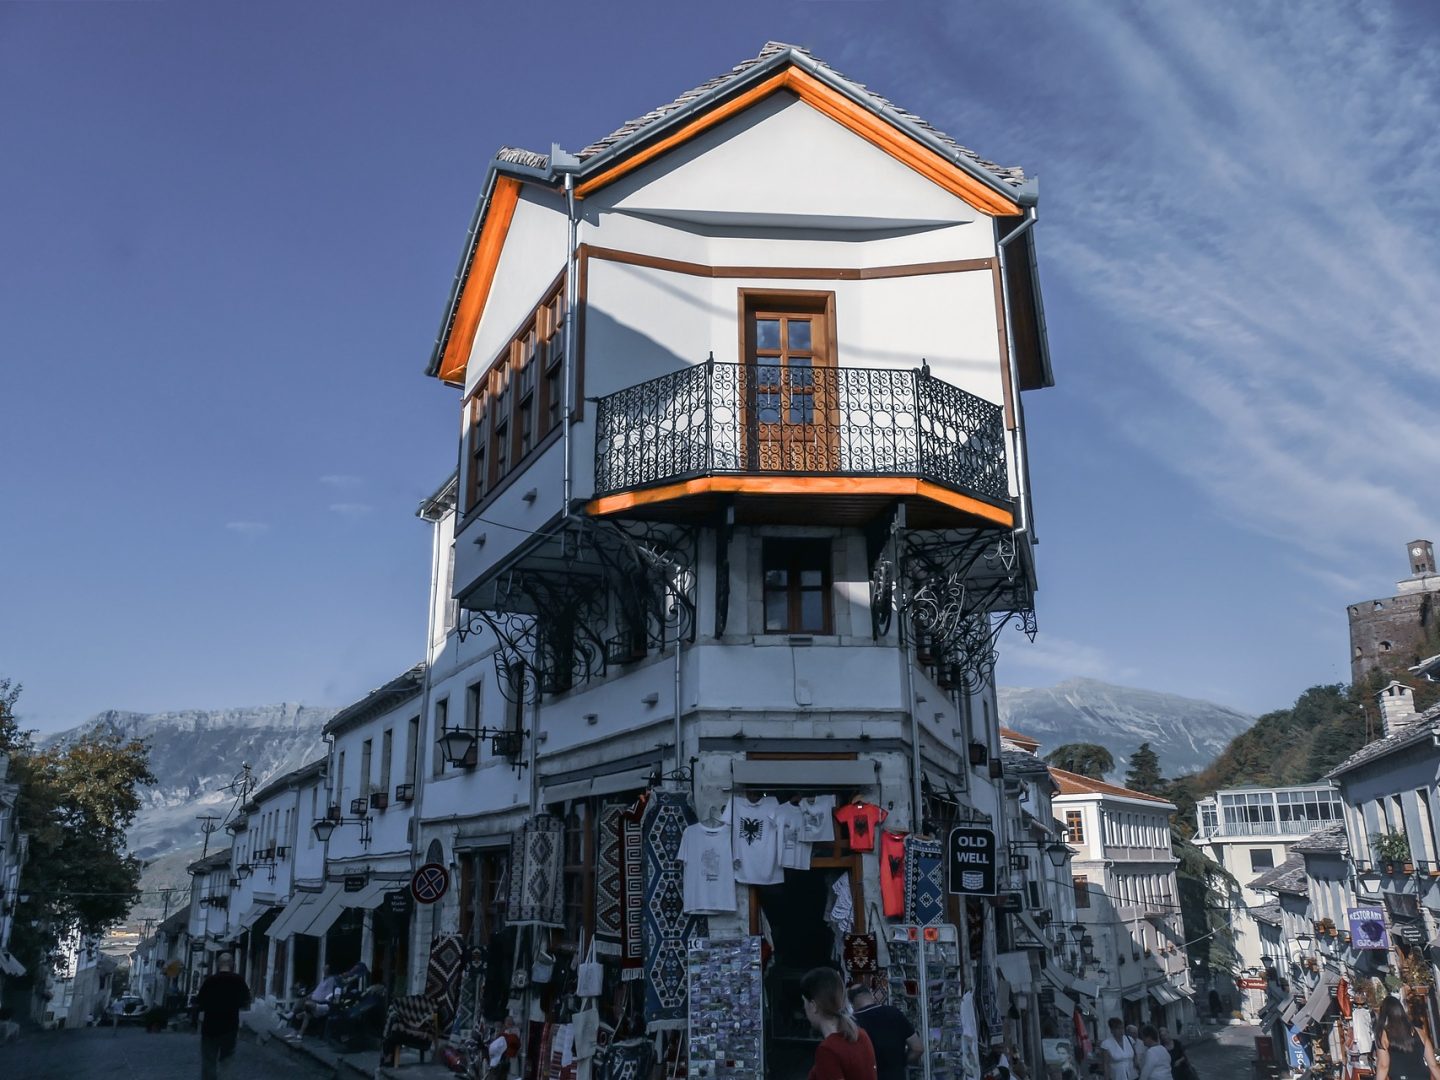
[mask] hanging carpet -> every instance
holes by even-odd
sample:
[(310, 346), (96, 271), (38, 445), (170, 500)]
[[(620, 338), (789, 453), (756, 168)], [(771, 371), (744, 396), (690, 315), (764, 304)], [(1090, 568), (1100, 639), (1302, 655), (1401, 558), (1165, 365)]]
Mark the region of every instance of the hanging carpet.
[(685, 828), (697, 820), (684, 793), (655, 791), (649, 801), (642, 824), (642, 841), (644, 853), (644, 909), (645, 987), (644, 1016), (648, 1031), (685, 1028), (688, 1015), (687, 976), (689, 938), (707, 934), (706, 921), (702, 916), (688, 916), (684, 913), (682, 867), (677, 857)]
[(424, 1043), (449, 1030), (458, 1004), (461, 972), (465, 957), (463, 941), (458, 933), (437, 938), (431, 948), (423, 994), (398, 996), (388, 1006), (384, 1032), (387, 1042), (396, 1037)]
[(918, 925), (934, 925), (944, 921), (945, 907), (945, 890), (942, 842), (931, 840), (910, 836), (905, 839), (905, 915), (907, 922)]
[(595, 891), (595, 945), (597, 953), (614, 956), (621, 954), (621, 942), (624, 926), (623, 889), (624, 868), (623, 837), (625, 808), (617, 804), (604, 807), (599, 815), (596, 858)]
[(641, 821), (626, 814), (622, 821), (620, 831), (622, 863), (621, 884), (621, 976), (624, 981), (643, 979), (645, 966), (644, 923), (645, 891), (644, 853)]
[(563, 827), (560, 819), (550, 815), (540, 815), (525, 824), (514, 836), (511, 843), (509, 890), (507, 901), (507, 922), (512, 925), (562, 926), (564, 922), (564, 893), (562, 875), (563, 841)]

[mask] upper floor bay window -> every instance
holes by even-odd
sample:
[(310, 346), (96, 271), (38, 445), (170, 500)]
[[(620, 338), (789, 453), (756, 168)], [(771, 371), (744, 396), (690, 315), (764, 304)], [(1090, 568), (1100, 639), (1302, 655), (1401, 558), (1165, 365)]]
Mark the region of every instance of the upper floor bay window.
[(766, 539), (763, 544), (764, 628), (766, 633), (832, 633), (831, 564), (831, 543), (827, 540), (789, 539)]
[(557, 281), (476, 384), (465, 404), (465, 511), (475, 508), (521, 467), (527, 457), (559, 430), (564, 400), (564, 365), (565, 341), (563, 280)]

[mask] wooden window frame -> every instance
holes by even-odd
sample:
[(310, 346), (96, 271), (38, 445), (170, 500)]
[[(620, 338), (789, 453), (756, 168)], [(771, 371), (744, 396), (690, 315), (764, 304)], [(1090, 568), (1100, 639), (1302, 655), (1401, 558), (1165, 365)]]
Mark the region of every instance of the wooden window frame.
[[(564, 819), (562, 880), (564, 925), (558, 929), (553, 942), (557, 950), (575, 952), (578, 948), (578, 935), (592, 936), (594, 928), (594, 909), (596, 830), (599, 814), (599, 801), (591, 798), (574, 801)], [(572, 848), (572, 840), (578, 841), (578, 850)], [(572, 827), (572, 821), (578, 818), (578, 823)], [(572, 911), (576, 918), (572, 926)]]
[[(834, 633), (833, 590), (834, 543), (830, 538), (767, 537), (762, 540), (761, 588), (762, 632), (766, 634), (815, 634), (828, 635)], [(822, 606), (822, 627), (804, 627), (803, 612), (803, 594), (810, 590), (800, 584), (800, 572), (815, 567), (805, 565), (802, 554), (809, 547), (818, 552), (822, 546), (826, 554), (820, 565), (822, 576), (819, 589)], [(771, 588), (766, 579), (772, 568), (785, 570), (787, 577), (785, 589), (787, 611), (785, 628), (771, 628), (769, 617), (769, 595), (779, 591)], [(772, 559), (772, 553), (789, 551), (783, 567)]]
[(1075, 905), (1076, 909), (1088, 909), (1090, 905), (1090, 888), (1088, 875), (1073, 875), (1072, 879)]
[[(467, 517), (489, 501), (559, 436), (564, 394), (565, 277), (563, 271), (545, 290), (539, 303), (525, 315), (466, 400), (465, 511)], [(581, 360), (576, 349), (574, 377), (578, 385)], [(572, 401), (572, 417), (578, 413)]]
[(1065, 810), (1065, 820), (1066, 842), (1074, 844), (1085, 844), (1083, 811), (1075, 810)]

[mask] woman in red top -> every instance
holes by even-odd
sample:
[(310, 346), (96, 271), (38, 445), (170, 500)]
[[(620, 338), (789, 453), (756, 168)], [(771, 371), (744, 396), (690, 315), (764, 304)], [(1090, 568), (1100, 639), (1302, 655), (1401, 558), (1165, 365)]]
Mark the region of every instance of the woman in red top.
[(876, 1080), (877, 1070), (874, 1049), (867, 1034), (857, 1025), (850, 1010), (842, 978), (836, 970), (824, 967), (813, 969), (803, 977), (800, 987), (806, 1018), (823, 1038), (816, 1052), (815, 1062), (809, 1073), (809, 1080)]

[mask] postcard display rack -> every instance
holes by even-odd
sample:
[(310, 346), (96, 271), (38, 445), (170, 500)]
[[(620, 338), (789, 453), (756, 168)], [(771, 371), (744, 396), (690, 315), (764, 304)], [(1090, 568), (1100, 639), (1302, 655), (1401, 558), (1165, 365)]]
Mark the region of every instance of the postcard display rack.
[[(888, 972), (890, 1003), (903, 1011), (917, 1032), (922, 1030), (918, 995), (925, 992), (928, 1005), (929, 1038), (921, 1037), (930, 1050), (932, 1080), (962, 1080), (961, 1004), (964, 991), (961, 954), (957, 930), (952, 924), (926, 926), (894, 926), (888, 943), (889, 960)], [(925, 978), (922, 983), (918, 952), (922, 939), (925, 950)]]
[(695, 1080), (750, 1080), (763, 1075), (763, 1050), (761, 938), (755, 935), (732, 940), (692, 939), (688, 955), (689, 1027), (688, 1075)]

